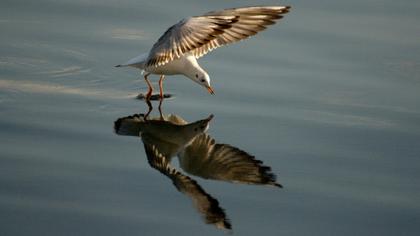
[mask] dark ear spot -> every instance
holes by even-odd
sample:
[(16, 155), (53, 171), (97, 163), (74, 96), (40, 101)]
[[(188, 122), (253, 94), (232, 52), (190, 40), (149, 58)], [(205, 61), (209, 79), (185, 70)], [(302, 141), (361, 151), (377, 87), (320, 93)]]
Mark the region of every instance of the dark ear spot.
[(198, 78), (198, 74), (195, 74), (195, 77)]

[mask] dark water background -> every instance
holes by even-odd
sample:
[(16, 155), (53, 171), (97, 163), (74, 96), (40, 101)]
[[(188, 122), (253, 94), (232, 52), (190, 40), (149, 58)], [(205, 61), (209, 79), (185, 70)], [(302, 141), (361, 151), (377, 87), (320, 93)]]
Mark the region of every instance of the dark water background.
[(191, 122), (215, 114), (209, 132), (218, 142), (232, 144), (254, 155), (272, 168), (285, 188), (279, 189), (261, 186), (236, 185), (196, 178), (198, 182), (221, 203), (231, 219), (234, 235), (420, 235), (420, 1), (291, 1), (227, 2), (108, 0), (37, 1), (1, 0), (0, 8), (0, 235), (225, 235), (222, 231), (203, 223), (188, 198), (176, 191), (171, 182), (149, 167), (140, 139), (123, 137), (113, 134), (113, 123), (117, 118), (146, 111), (146, 105), (133, 97), (147, 88), (138, 71), (131, 69), (118, 69), (113, 66), (147, 50), (167, 27), (184, 17), (222, 8), (262, 4), (292, 4), (292, 11), (277, 25), (249, 40), (217, 50), (200, 60), (200, 64), (209, 72), (216, 95), (210, 96), (201, 88), (181, 76), (168, 77), (164, 86), (176, 97), (163, 103), (164, 114), (174, 113)]

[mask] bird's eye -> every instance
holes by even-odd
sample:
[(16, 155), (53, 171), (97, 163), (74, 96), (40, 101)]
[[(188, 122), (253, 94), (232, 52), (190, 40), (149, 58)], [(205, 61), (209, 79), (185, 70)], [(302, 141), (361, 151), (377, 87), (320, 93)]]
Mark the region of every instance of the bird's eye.
[(195, 74), (195, 77), (198, 78), (198, 74)]
[(204, 83), (206, 81), (204, 79), (200, 79), (202, 80), (200, 81)]

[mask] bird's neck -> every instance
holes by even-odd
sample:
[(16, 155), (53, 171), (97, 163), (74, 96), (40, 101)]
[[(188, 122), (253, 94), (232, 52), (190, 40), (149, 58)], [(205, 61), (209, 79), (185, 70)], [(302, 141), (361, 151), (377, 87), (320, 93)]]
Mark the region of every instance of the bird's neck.
[(184, 63), (185, 69), (186, 69), (184, 73), (185, 75), (186, 76), (194, 81), (196, 81), (196, 75), (199, 75), (199, 77), (204, 74), (206, 74), (206, 72), (198, 63), (194, 55), (190, 54), (192, 55), (186, 55), (184, 58)]

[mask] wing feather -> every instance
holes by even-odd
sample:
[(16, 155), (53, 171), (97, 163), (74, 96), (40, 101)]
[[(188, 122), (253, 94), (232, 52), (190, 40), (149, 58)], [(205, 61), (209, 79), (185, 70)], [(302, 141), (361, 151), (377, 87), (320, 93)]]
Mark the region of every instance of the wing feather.
[(197, 58), (201, 57), (214, 49), (224, 45), (236, 42), (247, 38), (254, 35), (263, 30), (269, 25), (275, 24), (275, 20), (283, 18), (283, 14), (286, 14), (290, 8), (289, 6), (263, 6), (259, 7), (249, 7), (228, 9), (206, 13), (202, 16), (196, 16), (185, 19), (170, 27), (158, 40), (153, 46), (146, 62), (146, 66), (160, 66), (178, 58), (187, 53), (191, 53)]
[(173, 185), (177, 188), (177, 190), (191, 198), (195, 207), (199, 213), (201, 213), (204, 219), (207, 224), (214, 224), (216, 227), (226, 229), (231, 229), (231, 224), (225, 213), (225, 210), (220, 205), (217, 199), (214, 198), (209, 194), (193, 179), (185, 175), (170, 165), (169, 160), (153, 145), (149, 145), (145, 143), (144, 146), (150, 166), (154, 168), (172, 180)]
[(202, 134), (196, 137), (192, 143), (178, 154), (181, 168), (188, 173), (208, 179), (213, 179), (226, 181), (252, 184), (273, 185), (278, 187), (282, 186), (276, 182), (276, 177), (271, 171), (271, 167), (263, 165), (262, 161), (255, 159), (255, 157), (237, 148), (227, 144), (219, 144), (207, 134)]

